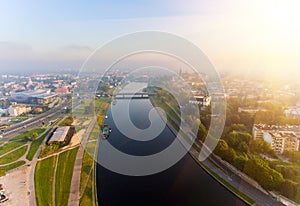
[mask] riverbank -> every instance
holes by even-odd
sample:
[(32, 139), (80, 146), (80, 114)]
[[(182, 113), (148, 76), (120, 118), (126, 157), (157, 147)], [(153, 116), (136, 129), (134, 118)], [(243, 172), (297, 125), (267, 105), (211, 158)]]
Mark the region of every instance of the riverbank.
[[(191, 157), (211, 176), (216, 180), (222, 185), (239, 198), (247, 204), (250, 205), (254, 205), (255, 203), (256, 202), (245, 194), (241, 192), (230, 184), (230, 183), (226, 181), (214, 172), (212, 167), (211, 166), (200, 161), (196, 156), (199, 156), (200, 147), (198, 151), (195, 147), (194, 149), (195, 144), (193, 144), (193, 146), (188, 152)], [(169, 119), (173, 119), (172, 118), (169, 113), (166, 113), (167, 117), (166, 119), (165, 117), (161, 116), (163, 120), (169, 128), (174, 134), (175, 136), (179, 133), (178, 132), (179, 125), (176, 125), (175, 121), (169, 121)], [(151, 103), (152, 103), (154, 107), (160, 107), (160, 105), (156, 104), (155, 100), (152, 99)], [(189, 141), (191, 139), (184, 138)], [(157, 112), (161, 115), (159, 111)]]
[[(202, 162), (198, 158), (201, 146), (196, 142), (195, 142), (189, 152), (192, 157), (199, 160), (196, 162), (205, 170), (204, 165), (214, 173), (208, 173), (212, 176), (221, 184), (226, 184), (226, 188), (238, 197), (248, 204), (253, 205), (253, 204), (258, 205), (267, 205), (265, 204), (274, 205), (278, 205), (283, 206), (283, 204), (277, 201), (270, 196), (266, 191), (262, 190), (260, 186), (256, 184), (254, 185), (243, 178), (245, 175), (240, 172), (233, 171), (231, 167), (227, 167), (223, 162), (223, 160), (221, 160), (213, 154), (206, 160)], [(171, 115), (167, 115), (168, 118), (163, 118), (167, 125), (171, 129), (177, 134), (177, 129), (179, 124), (176, 124), (176, 120)], [(180, 134), (187, 140), (191, 141), (187, 134), (190, 134), (187, 132), (183, 133), (181, 130)], [(156, 106), (160, 107), (160, 105), (156, 103), (154, 99), (151, 100), (152, 104)], [(174, 121), (169, 122), (165, 119), (171, 119)], [(221, 182), (219, 178), (223, 179)], [(200, 161), (203, 165), (199, 164)], [(216, 174), (216, 176), (213, 175)]]

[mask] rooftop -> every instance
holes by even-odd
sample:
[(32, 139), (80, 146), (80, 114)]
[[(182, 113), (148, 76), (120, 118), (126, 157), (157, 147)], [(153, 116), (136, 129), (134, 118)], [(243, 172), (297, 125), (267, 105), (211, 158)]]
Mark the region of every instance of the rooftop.
[(276, 131), (276, 130), (280, 131), (279, 130), (283, 131), (281, 130), (289, 131), (293, 131), (297, 132), (300, 131), (300, 125), (275, 125), (259, 124), (255, 124), (254, 127), (255, 128), (257, 129), (269, 131), (270, 130)]
[(49, 142), (62, 142), (64, 141), (67, 134), (70, 128), (70, 126), (62, 126), (64, 127), (60, 127), (56, 129), (56, 130), (50, 139)]

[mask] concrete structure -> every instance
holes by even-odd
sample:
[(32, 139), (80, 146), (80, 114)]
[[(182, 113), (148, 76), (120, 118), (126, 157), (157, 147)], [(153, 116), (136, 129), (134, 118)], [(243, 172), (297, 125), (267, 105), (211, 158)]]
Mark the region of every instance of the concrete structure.
[(63, 146), (67, 145), (70, 141), (74, 133), (75, 129), (76, 128), (68, 126), (65, 126), (57, 128), (51, 137), (48, 142), (48, 145), (55, 144), (61, 144), (59, 145)]
[(17, 103), (36, 104), (40, 104), (45, 105), (51, 103), (55, 99), (57, 95), (53, 93), (50, 92), (50, 90), (32, 90), (30, 91), (16, 92), (11, 95), (14, 101), (18, 102)]

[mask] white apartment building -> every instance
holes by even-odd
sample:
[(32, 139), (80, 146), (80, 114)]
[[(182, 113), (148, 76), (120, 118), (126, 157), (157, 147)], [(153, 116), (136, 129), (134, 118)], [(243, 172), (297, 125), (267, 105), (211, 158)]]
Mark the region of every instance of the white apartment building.
[(274, 151), (278, 153), (282, 153), (285, 151), (299, 151), (300, 137), (300, 126), (296, 125), (289, 125), (281, 126), (273, 125), (259, 124), (255, 124), (253, 127), (252, 134), (254, 139), (260, 138), (269, 143)]

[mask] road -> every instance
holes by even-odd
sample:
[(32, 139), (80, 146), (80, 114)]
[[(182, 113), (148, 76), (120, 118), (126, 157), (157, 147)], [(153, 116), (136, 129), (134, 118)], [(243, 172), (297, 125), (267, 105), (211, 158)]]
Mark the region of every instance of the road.
[(68, 101), (66, 100), (64, 100), (64, 102), (58, 106), (38, 116), (34, 118), (29, 119), (25, 121), (12, 126), (10, 128), (6, 129), (4, 133), (2, 134), (3, 138), (7, 138), (12, 136), (23, 132), (36, 126), (41, 125), (42, 121), (48, 121), (52, 119), (56, 118), (61, 114), (61, 110), (67, 105)]

